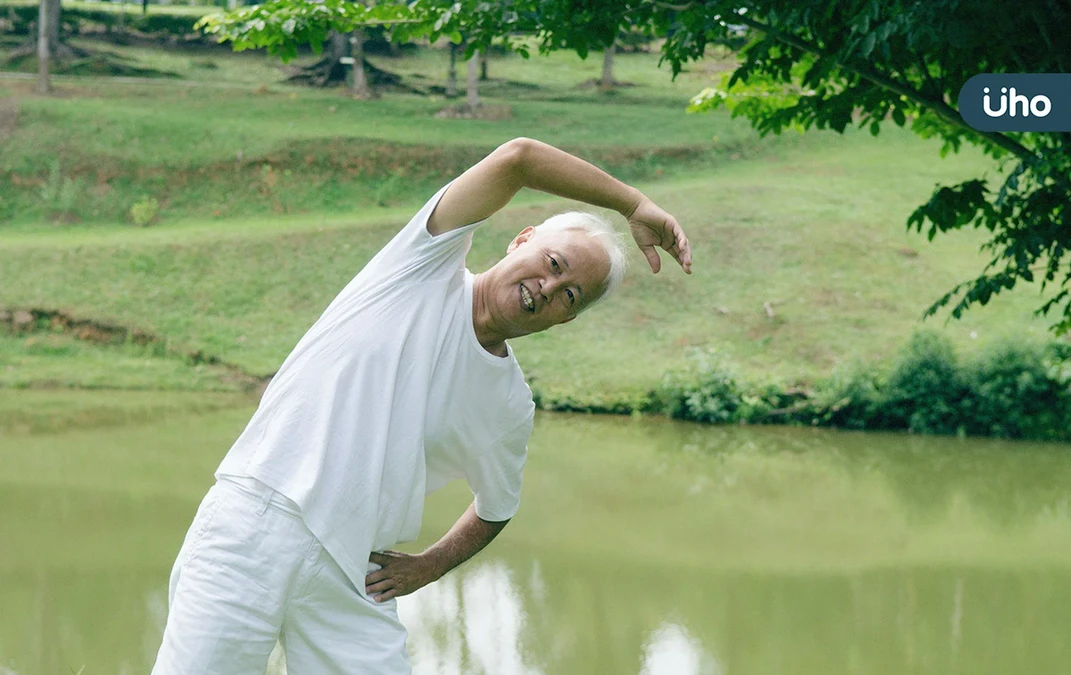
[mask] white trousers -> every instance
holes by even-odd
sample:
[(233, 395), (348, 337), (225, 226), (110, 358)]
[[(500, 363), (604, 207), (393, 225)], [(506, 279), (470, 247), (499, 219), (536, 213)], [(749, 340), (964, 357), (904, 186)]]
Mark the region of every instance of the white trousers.
[(169, 614), (153, 675), (264, 675), (272, 649), (280, 640), (285, 651), (288, 675), (395, 675), (411, 673), (405, 647), (406, 631), (398, 619), (395, 600), (378, 604), (362, 596), (313, 534), (306, 528), (294, 503), (251, 478), (222, 478), (210, 489), (199, 508), (174, 565), (169, 585)]

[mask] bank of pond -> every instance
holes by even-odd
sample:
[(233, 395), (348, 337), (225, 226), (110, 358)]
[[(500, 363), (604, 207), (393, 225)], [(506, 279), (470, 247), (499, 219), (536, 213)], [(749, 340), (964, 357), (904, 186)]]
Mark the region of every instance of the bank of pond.
[(533, 386), (539, 408), (556, 411), (634, 414), (654, 413), (677, 419), (714, 424), (786, 424), (859, 430), (906, 431), (911, 433), (1063, 441), (1071, 440), (1071, 342), (1003, 341), (988, 346), (970, 359), (959, 359), (950, 341), (937, 332), (917, 332), (890, 366), (856, 362), (835, 369), (832, 375), (812, 385), (758, 384), (740, 377), (729, 358), (713, 349), (696, 350), (690, 367), (668, 373), (657, 388), (631, 399), (605, 400), (596, 395), (547, 397)]

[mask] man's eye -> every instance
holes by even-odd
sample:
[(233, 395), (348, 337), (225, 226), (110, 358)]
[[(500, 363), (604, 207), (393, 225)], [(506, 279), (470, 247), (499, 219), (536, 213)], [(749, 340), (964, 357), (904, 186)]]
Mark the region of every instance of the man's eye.
[(552, 266), (555, 270), (559, 269), (559, 265), (556, 260), (552, 257), (550, 259)]
[(574, 295), (572, 291), (568, 289), (566, 289), (566, 293), (570, 301), (570, 305), (575, 304), (575, 302)]

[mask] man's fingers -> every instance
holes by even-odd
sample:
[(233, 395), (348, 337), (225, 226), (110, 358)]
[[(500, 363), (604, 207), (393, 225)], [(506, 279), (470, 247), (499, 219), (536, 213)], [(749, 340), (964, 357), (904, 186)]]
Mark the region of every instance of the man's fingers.
[(384, 592), (395, 587), (395, 582), (391, 579), (386, 579), (377, 583), (367, 584), (366, 582), (366, 593), (370, 595)]
[(385, 569), (380, 569), (366, 575), (366, 585), (373, 584), (389, 577), (390, 572)]
[(370, 555), (369, 560), (374, 563), (384, 567), (391, 563), (395, 559), (388, 553), (392, 552), (372, 552)]
[(690, 245), (684, 231), (676, 221), (671, 219), (667, 223), (665, 228), (666, 232), (669, 236), (669, 241), (663, 244), (663, 248), (672, 255), (687, 273), (691, 274), (691, 256)]
[(691, 273), (691, 255), (690, 244), (682, 231), (678, 230), (678, 234), (676, 242), (674, 246), (674, 254), (678, 262), (684, 269), (687, 273)]
[(653, 273), (658, 273), (660, 269), (660, 260), (656, 248), (653, 246), (649, 245), (640, 247), (650, 266)]
[(398, 589), (393, 588), (383, 593), (375, 596), (374, 599), (377, 603), (381, 603), (391, 599), (399, 595)]

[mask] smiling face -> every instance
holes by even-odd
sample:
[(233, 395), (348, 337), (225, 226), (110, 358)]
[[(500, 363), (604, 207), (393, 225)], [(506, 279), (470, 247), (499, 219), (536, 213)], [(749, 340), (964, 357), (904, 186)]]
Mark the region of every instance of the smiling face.
[(511, 243), (504, 258), (481, 276), (482, 317), (496, 333), (506, 339), (534, 333), (571, 320), (586, 306), (595, 301), (605, 291), (605, 282), (610, 270), (610, 259), (602, 244), (581, 229), (542, 231), (528, 226)]

